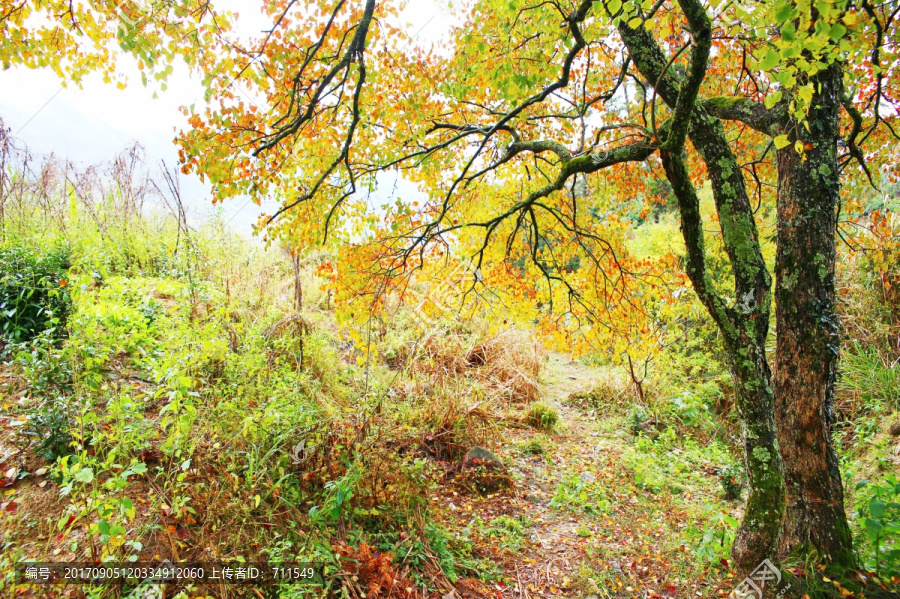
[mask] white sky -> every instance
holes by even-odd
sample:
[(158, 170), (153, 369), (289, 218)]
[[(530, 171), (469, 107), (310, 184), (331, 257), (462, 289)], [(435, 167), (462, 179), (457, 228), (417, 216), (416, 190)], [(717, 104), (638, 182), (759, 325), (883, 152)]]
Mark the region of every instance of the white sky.
[[(74, 87), (62, 88), (59, 79), (50, 71), (34, 71), (21, 67), (0, 71), (0, 115), (14, 136), (25, 142), (35, 154), (54, 154), (82, 165), (95, 164), (107, 161), (137, 140), (146, 148), (148, 164), (155, 168), (163, 159), (171, 169), (177, 162), (177, 150), (173, 142), (175, 129), (184, 127), (185, 119), (178, 108), (183, 105), (202, 104), (202, 89), (197, 81), (191, 79), (185, 67), (177, 68), (168, 81), (168, 89), (153, 99), (153, 88), (142, 87), (137, 69), (126, 59), (120, 62), (131, 83), (124, 91), (103, 83), (99, 76), (87, 77), (81, 90)], [(414, 43), (440, 43), (450, 29), (453, 19), (446, 9), (447, 0), (412, 0), (401, 17), (412, 34), (418, 33)], [(258, 0), (217, 0), (215, 6), (240, 13), (238, 31), (241, 36), (257, 35), (270, 25), (260, 13)], [(238, 198), (225, 205), (226, 218), (237, 231), (248, 235), (260, 211), (274, 212), (274, 204), (260, 207)], [(209, 189), (195, 176), (181, 176), (183, 198), (195, 216), (202, 214), (211, 208)], [(415, 193), (414, 187), (400, 180), (401, 193)], [(389, 189), (395, 182), (386, 180)]]

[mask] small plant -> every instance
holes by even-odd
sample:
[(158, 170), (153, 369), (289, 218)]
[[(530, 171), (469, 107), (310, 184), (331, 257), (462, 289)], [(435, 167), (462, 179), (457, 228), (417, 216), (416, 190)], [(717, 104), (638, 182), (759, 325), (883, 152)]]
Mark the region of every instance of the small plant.
[(559, 419), (559, 415), (556, 408), (543, 400), (539, 400), (530, 405), (527, 417), (527, 423), (535, 428), (546, 430), (552, 430), (557, 424)]
[(581, 511), (587, 513), (602, 513), (610, 504), (605, 493), (589, 476), (572, 474), (566, 476), (559, 484), (550, 503), (550, 508), (574, 511)]
[(744, 484), (744, 472), (742, 467), (737, 464), (730, 464), (721, 469), (720, 474), (720, 479), (726, 500), (735, 500), (740, 499)]
[(629, 427), (632, 434), (636, 436), (640, 435), (644, 430), (645, 423), (649, 418), (649, 417), (646, 411), (642, 406), (636, 405), (632, 405), (629, 415)]
[(28, 341), (45, 330), (52, 330), (60, 334), (64, 329), (66, 320), (72, 308), (72, 302), (67, 290), (68, 280), (67, 271), (70, 266), (70, 255), (67, 248), (59, 248), (40, 255), (27, 248), (0, 248), (0, 335), (12, 342)]
[[(738, 521), (727, 513), (716, 511), (712, 516), (709, 526), (704, 533), (696, 550), (697, 558), (702, 561), (712, 562), (728, 558), (738, 525)], [(710, 510), (716, 510), (713, 505)]]
[(889, 473), (882, 482), (876, 483), (866, 480), (859, 482), (856, 486), (857, 491), (864, 491), (864, 495), (857, 500), (859, 521), (863, 535), (868, 543), (869, 552), (863, 554), (866, 568), (881, 576), (890, 577), (900, 576), (900, 483), (894, 473)]
[(529, 440), (520, 444), (519, 449), (522, 454), (535, 456), (546, 454), (545, 439), (544, 435), (539, 435), (529, 439)]
[(71, 453), (72, 436), (69, 431), (72, 413), (70, 401), (61, 397), (45, 400), (39, 409), (32, 414), (25, 434), (36, 437), (37, 441), (37, 453), (46, 460), (53, 461), (60, 457), (65, 456)]
[(503, 547), (511, 551), (518, 551), (523, 546), (530, 523), (526, 517), (521, 515), (515, 518), (505, 515), (500, 515), (484, 525), (483, 535), (492, 539)]

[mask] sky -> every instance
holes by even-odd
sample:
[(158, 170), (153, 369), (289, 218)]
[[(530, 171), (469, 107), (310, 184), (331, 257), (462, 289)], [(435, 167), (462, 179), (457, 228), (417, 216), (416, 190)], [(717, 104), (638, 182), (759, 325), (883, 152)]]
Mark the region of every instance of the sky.
[[(169, 81), (167, 90), (154, 99), (152, 87), (142, 87), (137, 69), (127, 59), (120, 62), (131, 83), (122, 91), (111, 84), (104, 84), (99, 76), (88, 76), (81, 89), (71, 86), (64, 88), (54, 73), (18, 67), (0, 72), (0, 116), (14, 136), (26, 144), (32, 153), (39, 155), (54, 153), (59, 157), (83, 166), (106, 162), (137, 141), (146, 149), (147, 162), (155, 167), (163, 160), (171, 168), (177, 164), (177, 149), (173, 142), (175, 131), (187, 125), (179, 106), (193, 104), (202, 105), (202, 89), (197, 79), (192, 79), (185, 67), (176, 68)], [(415, 36), (414, 43), (439, 44), (446, 38), (453, 21), (448, 0), (412, 0), (400, 17)], [(237, 29), (241, 37), (255, 35), (271, 26), (260, 13), (258, 0), (216, 0), (215, 6), (240, 13)], [(274, 213), (274, 203), (260, 207), (241, 198), (224, 204), (225, 218), (238, 233), (249, 236), (260, 212)], [(194, 220), (200, 219), (212, 209), (209, 189), (196, 175), (182, 176), (180, 183), (184, 200)], [(401, 180), (395, 183), (402, 194), (416, 193), (415, 187)], [(381, 182), (385, 189), (394, 188), (395, 178), (389, 177)]]

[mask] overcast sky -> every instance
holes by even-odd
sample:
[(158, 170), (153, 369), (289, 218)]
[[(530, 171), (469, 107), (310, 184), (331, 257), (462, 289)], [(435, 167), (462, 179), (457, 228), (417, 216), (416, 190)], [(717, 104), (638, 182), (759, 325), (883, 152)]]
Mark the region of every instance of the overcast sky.
[[(171, 167), (177, 163), (177, 151), (173, 141), (175, 130), (185, 125), (185, 119), (178, 108), (183, 105), (202, 104), (202, 89), (198, 82), (189, 78), (186, 68), (177, 68), (170, 78), (168, 88), (153, 99), (153, 89), (142, 87), (138, 73), (128, 59), (120, 62), (132, 83), (124, 90), (118, 90), (114, 85), (104, 84), (98, 76), (88, 77), (81, 90), (71, 86), (64, 89), (51, 71), (34, 71), (19, 67), (0, 72), (0, 115), (14, 136), (25, 142), (31, 151), (38, 154), (55, 153), (61, 157), (83, 165), (100, 163), (108, 160), (136, 141), (145, 147), (149, 164), (158, 165), (162, 159)], [(417, 34), (415, 43), (440, 44), (452, 26), (452, 17), (445, 7), (448, 0), (412, 0), (401, 18), (412, 34)], [(269, 25), (258, 9), (259, 2), (255, 0), (217, 0), (215, 6), (239, 12), (238, 30), (241, 36), (257, 35)], [(232, 200), (223, 207), (230, 225), (243, 234), (248, 234), (261, 209), (246, 200)], [(200, 216), (210, 209), (209, 190), (196, 176), (182, 176), (182, 192), (194, 215)], [(400, 180), (401, 193), (414, 193), (412, 186)], [(274, 206), (264, 206), (262, 210), (272, 213)]]

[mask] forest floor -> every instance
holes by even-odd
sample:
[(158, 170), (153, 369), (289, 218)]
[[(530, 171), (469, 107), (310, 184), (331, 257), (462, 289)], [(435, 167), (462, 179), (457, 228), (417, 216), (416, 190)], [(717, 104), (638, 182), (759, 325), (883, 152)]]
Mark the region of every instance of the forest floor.
[[(488, 531), (483, 537), (495, 543), (480, 549), (491, 554), (504, 574), (477, 594), (465, 580), (455, 588), (458, 596), (484, 596), (485, 590), (497, 597), (585, 596), (590, 597), (711, 597), (727, 595), (734, 581), (725, 561), (722, 567), (694, 567), (693, 553), (682, 542), (686, 528), (690, 526), (697, 502), (708, 498), (672, 485), (662, 489), (641, 483), (632, 463), (634, 439), (623, 420), (611, 421), (572, 400), (585, 397), (602, 384), (604, 372), (551, 351), (543, 375), (543, 399), (558, 410), (561, 424), (549, 434), (527, 427), (506, 430), (498, 453), (510, 467), (515, 486), (513, 492), (484, 497), (442, 498), (448, 527), (471, 527), (475, 521)], [(711, 495), (716, 483), (714, 469), (700, 467)]]

